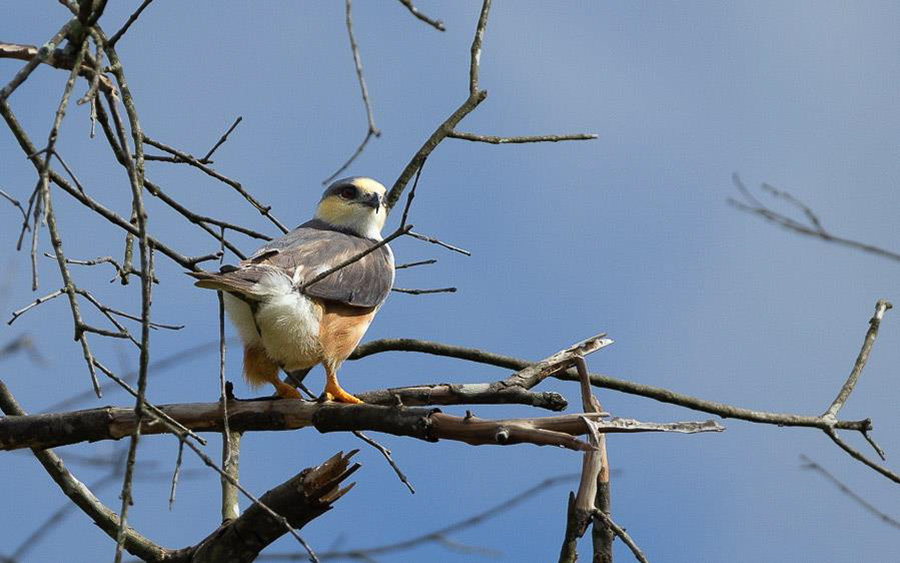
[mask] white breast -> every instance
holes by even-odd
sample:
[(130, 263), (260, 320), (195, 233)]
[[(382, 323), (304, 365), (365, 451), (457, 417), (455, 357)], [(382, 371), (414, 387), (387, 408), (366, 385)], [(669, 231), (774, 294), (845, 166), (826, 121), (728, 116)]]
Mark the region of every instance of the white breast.
[(309, 368), (322, 360), (322, 352), (319, 340), (319, 320), (321, 316), (321, 306), (293, 289), (292, 279), (280, 272), (274, 271), (261, 279), (254, 289), (257, 295), (264, 295), (257, 308), (255, 321), (248, 305), (241, 300), (226, 294), (226, 308), (244, 343), (250, 345), (261, 341), (269, 357), (287, 371)]

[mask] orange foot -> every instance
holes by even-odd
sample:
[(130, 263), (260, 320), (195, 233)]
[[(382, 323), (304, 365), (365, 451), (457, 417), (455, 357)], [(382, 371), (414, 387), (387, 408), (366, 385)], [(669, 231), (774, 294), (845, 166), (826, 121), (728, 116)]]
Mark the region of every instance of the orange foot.
[(276, 396), (287, 399), (301, 399), (301, 396), (297, 389), (292, 386), (280, 381), (276, 382), (278, 383), (273, 383), (276, 389)]
[(328, 381), (324, 390), (325, 400), (351, 404), (359, 404), (364, 402), (343, 390), (336, 381), (334, 382)]

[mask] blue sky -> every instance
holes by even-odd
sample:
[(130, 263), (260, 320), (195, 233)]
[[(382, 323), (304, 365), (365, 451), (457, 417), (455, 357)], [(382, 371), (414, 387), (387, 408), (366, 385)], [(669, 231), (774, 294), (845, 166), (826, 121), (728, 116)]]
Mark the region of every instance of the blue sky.
[[(734, 171), (752, 187), (769, 181), (806, 201), (834, 233), (898, 250), (900, 115), (897, 104), (900, 8), (885, 2), (670, 2), (552, 3), (496, 1), (481, 55), (481, 85), (490, 95), (459, 129), (496, 135), (595, 132), (598, 141), (498, 147), (447, 140), (428, 159), (411, 217), (418, 229), (473, 251), (470, 259), (409, 239), (392, 245), (399, 262), (437, 257), (437, 265), (399, 272), (397, 286), (458, 286), (456, 295), (391, 296), (365, 338), (417, 337), (538, 359), (594, 333), (607, 330), (617, 343), (588, 359), (594, 371), (751, 408), (818, 415), (830, 403), (852, 366), (877, 298), (896, 300), (897, 264), (787, 233), (729, 207)], [(311, 215), (325, 178), (351, 153), (366, 131), (340, 3), (155, 3), (151, 5), (118, 47), (148, 136), (202, 155), (238, 114), (245, 120), (215, 156), (215, 168), (241, 182), (291, 225)], [(897, 487), (850, 459), (818, 432), (726, 421), (723, 435), (610, 437), (614, 515), (654, 561), (884, 561), (896, 554), (897, 532), (872, 517), (799, 462), (804, 452), (895, 518)], [(422, 443), (382, 435), (418, 491), (410, 496), (375, 451), (363, 448), (355, 491), (302, 532), (315, 548), (362, 547), (399, 540), (470, 515), (553, 475), (578, 471), (581, 459), (571, 452), (524, 446), (497, 448)], [(411, 17), (399, 3), (356, 2), (353, 17), (377, 124), (383, 133), (347, 171), (392, 183), (425, 138), (467, 96), (468, 49), (480, 3), (416, 2), (425, 13), (444, 20), (449, 31), (441, 34)], [(17, 357), (0, 362), (0, 376), (28, 410), (38, 411), (90, 385), (65, 302), (57, 300), (0, 329), (0, 344), (28, 333), (48, 360), (44, 366)], [(501, 551), (503, 561), (555, 560), (562, 536), (567, 488), (560, 486), (453, 540)], [(195, 543), (218, 524), (218, 480), (212, 473), (181, 484), (175, 509), (167, 511), (167, 483), (138, 483), (132, 523), (155, 541), (173, 548)], [(241, 481), (257, 494), (341, 449), (362, 447), (353, 437), (296, 432), (247, 435), (242, 452)], [(847, 418), (871, 417), (890, 464), (900, 448), (896, 367), (900, 361), (900, 322), (889, 312), (861, 382), (842, 413)], [(177, 266), (160, 259), (154, 319), (188, 326), (178, 333), (155, 332), (151, 353), (157, 359), (216, 337), (215, 296), (195, 289)], [(341, 381), (349, 391), (435, 381), (480, 382), (504, 377), (503, 370), (416, 355), (387, 354), (344, 366)], [(4, 516), (0, 553), (11, 551), (65, 499), (29, 455), (4, 455), (0, 494), (21, 508)], [(99, 137), (91, 141), (86, 107), (71, 108), (58, 147), (90, 192), (125, 215), (130, 207), (128, 182)], [(153, 162), (147, 174), (192, 209), (274, 232), (238, 195), (194, 170)], [(80, 513), (71, 514), (25, 561), (94, 561), (113, 557), (111, 542)], [(153, 375), (149, 395), (154, 402), (212, 401), (217, 397), (217, 358), (213, 353)], [(122, 236), (60, 194), (55, 196), (68, 255), (80, 258), (121, 254)], [(36, 143), (45, 140), (66, 76), (42, 67), (9, 101)], [(2, 41), (41, 44), (69, 18), (58, 4), (6, 0), (0, 25)], [(27, 254), (14, 252), (19, 211), (0, 204), (4, 310), (9, 312), (32, 300)], [(214, 242), (151, 200), (150, 231), (195, 256), (216, 250)], [(0, 131), (0, 189), (27, 200), (35, 174), (6, 128)], [(612, 414), (649, 420), (706, 419), (705, 415), (601, 390), (597, 395)], [(107, 273), (78, 269), (76, 279), (111, 304), (138, 311), (137, 287), (106, 283)], [(177, 449), (174, 438), (142, 440), (138, 458), (171, 470)], [(136, 366), (135, 349), (93, 338), (98, 356), (123, 373)], [(432, 545), (381, 560), (490, 561)], [(110, 3), (101, 25), (116, 30), (138, 2)], [(43, 261), (40, 295), (60, 285), (53, 261)], [(482, 417), (528, 416), (527, 408), (475, 408)], [(110, 452), (109, 443), (60, 449), (60, 455)], [(239, 354), (230, 353), (227, 371), (242, 395)], [(80, 408), (131, 402), (112, 390), (102, 400), (85, 401)], [(0, 59), (4, 84), (22, 63)], [(85, 483), (102, 475), (96, 468), (73, 466)], [(577, 404), (576, 385), (549, 383)], [(117, 508), (118, 483), (99, 494)], [(282, 539), (270, 552), (295, 550), (291, 539)], [(307, 380), (318, 390), (323, 378), (317, 370)], [(247, 251), (255, 242), (235, 239)]]

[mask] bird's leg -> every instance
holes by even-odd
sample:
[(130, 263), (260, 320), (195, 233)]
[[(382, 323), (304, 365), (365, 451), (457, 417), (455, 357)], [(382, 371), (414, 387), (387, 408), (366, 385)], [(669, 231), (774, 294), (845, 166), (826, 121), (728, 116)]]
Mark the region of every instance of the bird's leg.
[(332, 365), (330, 362), (325, 362), (324, 366), (326, 374), (326, 383), (324, 392), (326, 400), (332, 400), (338, 402), (354, 404), (361, 404), (361, 400), (343, 390), (340, 386), (337, 379), (337, 366)]
[(244, 374), (248, 382), (253, 386), (267, 382), (274, 386), (278, 397), (300, 399), (300, 394), (294, 387), (281, 381), (278, 376), (279, 366), (267, 356), (262, 346), (245, 346), (244, 355)]
[(301, 395), (295, 387), (283, 382), (276, 376), (274, 381), (272, 383), (275, 387), (277, 396), (283, 398), (298, 399), (302, 399)]

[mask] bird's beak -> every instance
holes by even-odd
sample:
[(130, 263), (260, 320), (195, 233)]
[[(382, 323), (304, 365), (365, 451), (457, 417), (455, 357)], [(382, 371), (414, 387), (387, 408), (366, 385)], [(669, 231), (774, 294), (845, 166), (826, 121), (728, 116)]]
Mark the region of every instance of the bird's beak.
[(374, 209), (376, 213), (380, 210), (381, 200), (380, 196), (376, 193), (371, 193), (362, 203)]

